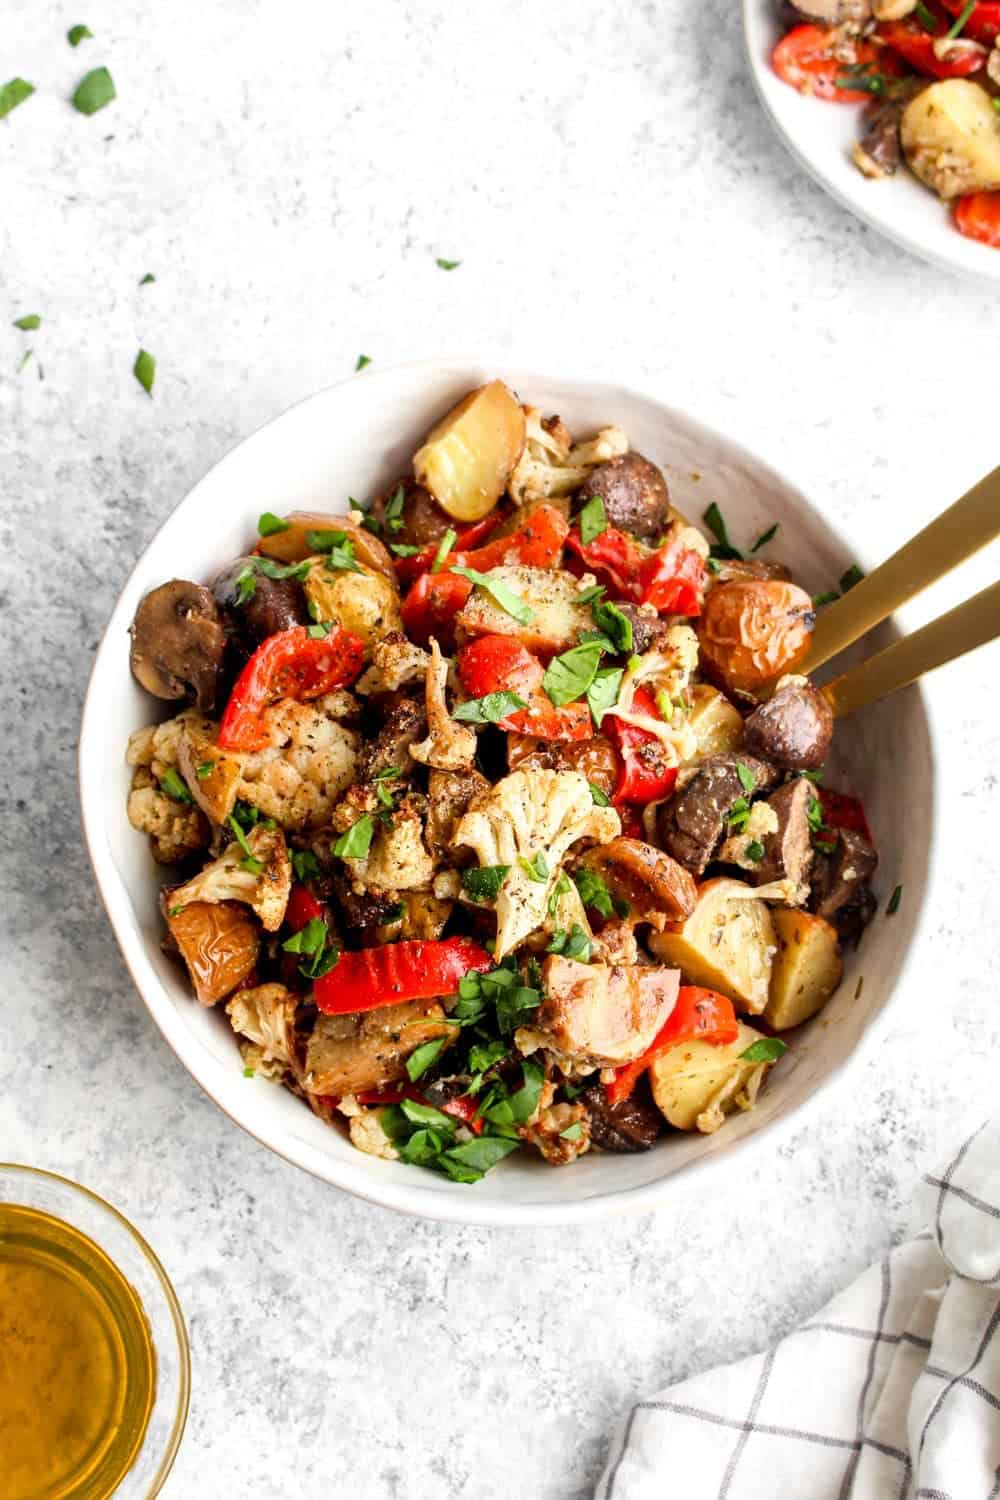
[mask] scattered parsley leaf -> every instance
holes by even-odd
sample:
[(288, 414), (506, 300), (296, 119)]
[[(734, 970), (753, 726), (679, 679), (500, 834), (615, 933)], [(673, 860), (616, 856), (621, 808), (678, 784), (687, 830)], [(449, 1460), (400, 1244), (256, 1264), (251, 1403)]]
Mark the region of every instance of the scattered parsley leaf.
[(297, 850), (291, 852), (291, 860), (296, 879), (303, 883), (309, 879), (317, 877), (321, 872), (321, 866), (314, 852), (310, 850)]
[(857, 564), (852, 564), (839, 579), (841, 591), (845, 593), (858, 584), (866, 576)]
[(756, 788), (756, 781), (753, 773), (743, 762), (737, 762), (736, 768), (739, 779), (744, 792), (748, 796), (752, 794)]
[(476, 1178), (457, 1176), (460, 1181), (475, 1180), (488, 1171), (506, 1156), (520, 1146), (520, 1139), (482, 1135), (444, 1152), (439, 1160), (450, 1176), (456, 1176), (456, 1169), (476, 1172)]
[(244, 1067), (243, 1072), (244, 1078), (255, 1078), (255, 1070), (250, 1067)]
[(960, 36), (966, 24), (976, 8), (977, 0), (967, 0), (967, 3), (954, 23), (945, 34), (945, 40), (954, 40)]
[(590, 906), (605, 918), (611, 918), (614, 914), (614, 905), (611, 894), (602, 876), (597, 872), (586, 867), (582, 867), (575, 872), (573, 879), (581, 900), (585, 906)]
[(750, 549), (752, 553), (755, 553), (772, 541), (780, 527), (780, 522), (775, 522), (759, 536)]
[(585, 963), (590, 961), (592, 950), (592, 944), (586, 932), (579, 923), (574, 923), (568, 933), (562, 928), (556, 928), (546, 951)]
[(840, 593), (836, 590), (830, 590), (812, 597), (812, 603), (814, 607), (820, 607), (833, 602), (840, 598)]
[(290, 522), (268, 511), (261, 514), (258, 521), (258, 532), (261, 537), (266, 537), (284, 532), (290, 529)]
[(372, 816), (366, 813), (339, 837), (333, 845), (333, 854), (341, 858), (364, 858), (369, 854), (374, 828)]
[(595, 725), (600, 726), (604, 716), (617, 704), (621, 683), (624, 673), (622, 668), (605, 668), (597, 671), (593, 682), (585, 694)]
[(711, 550), (713, 558), (739, 560), (743, 555), (730, 542), (725, 521), (717, 503), (712, 502), (703, 513), (703, 520), (716, 538), (716, 544)]
[(535, 1063), (526, 1061), (522, 1063), (523, 1082), (521, 1088), (511, 1095), (509, 1101), (514, 1121), (521, 1124), (532, 1116), (538, 1104), (544, 1079), (543, 1069)]
[(395, 534), (401, 530), (405, 521), (402, 514), (405, 497), (404, 485), (400, 485), (391, 497), (384, 510), (384, 524), (386, 530)]
[(748, 842), (744, 851), (746, 857), (755, 862), (759, 862), (763, 859), (765, 851), (764, 846), (760, 841), (753, 839)]
[(451, 271), (457, 268), (461, 265), (461, 261), (457, 260), (451, 260), (439, 257), (436, 260), (436, 265), (441, 269), (447, 271)]
[(254, 858), (252, 849), (248, 841), (246, 832), (235, 811), (228, 819), (229, 826), (236, 840), (248, 860)]
[(560, 1138), (571, 1141), (577, 1141), (583, 1136), (583, 1125), (581, 1121), (577, 1121), (560, 1132)]
[(41, 325), (41, 317), (37, 314), (29, 314), (19, 318), (14, 321), (12, 326), (24, 331), (33, 331), (38, 329)]
[(355, 367), (355, 372), (359, 372), (372, 363), (372, 361), (370, 357), (364, 354), (360, 354), (357, 359)]
[(903, 886), (898, 884), (893, 890), (886, 908), (886, 915), (894, 915), (898, 910), (900, 906)]
[(85, 24), (75, 24), (67, 31), (67, 40), (71, 46), (75, 48), (85, 39), (93, 39), (93, 34)]
[(787, 1044), (779, 1038), (773, 1037), (764, 1037), (754, 1043), (739, 1055), (738, 1060), (749, 1062), (773, 1062), (782, 1056), (788, 1049)]
[(608, 524), (607, 520), (604, 500), (602, 496), (594, 495), (580, 511), (578, 519), (581, 540), (585, 546), (592, 542), (607, 529)]
[(454, 546), (457, 539), (457, 532), (452, 528), (448, 528), (442, 537), (435, 553), (430, 570), (432, 574), (440, 573), (447, 557)]
[(146, 272), (137, 285), (141, 286), (155, 283), (156, 278), (152, 273)]
[(332, 622), (320, 621), (316, 621), (307, 628), (307, 634), (309, 638), (319, 640), (326, 639), (329, 635), (334, 627)]
[(594, 585), (584, 590), (576, 595), (573, 603), (579, 606), (590, 604), (601, 598), (606, 592), (605, 586), (599, 585)]
[(91, 116), (112, 102), (116, 97), (116, 90), (110, 73), (106, 67), (99, 67), (88, 72), (78, 85), (72, 97), (72, 103), (77, 110), (87, 116)]
[(448, 1034), (424, 1043), (412, 1052), (406, 1062), (406, 1069), (411, 1082), (416, 1082), (438, 1058), (445, 1047), (452, 1040)]
[(23, 354), (18, 366), (18, 373), (21, 373), (33, 357), (33, 350), (28, 349)]
[(451, 717), (458, 721), (483, 724), (500, 722), (514, 712), (527, 707), (526, 702), (513, 692), (504, 690), (486, 695), (480, 698), (467, 700), (454, 708)]
[(591, 687), (596, 676), (602, 652), (602, 646), (596, 641), (574, 647), (551, 660), (543, 675), (542, 689), (558, 708), (582, 697)]
[(422, 546), (412, 544), (400, 543), (389, 543), (390, 549), (395, 556), (403, 558), (416, 556), (425, 550)]
[(807, 804), (807, 820), (810, 831), (814, 833), (821, 831), (825, 828), (822, 805), (818, 798), (811, 796)]
[(914, 10), (917, 19), (925, 31), (936, 37), (938, 28), (936, 19), (933, 14), (923, 0), (919, 0)]
[(503, 882), (512, 868), (507, 864), (466, 869), (461, 872), (462, 887), (473, 900), (491, 903), (496, 901)]
[(360, 572), (361, 570), (356, 560), (353, 540), (342, 530), (329, 529), (307, 530), (306, 541), (310, 549), (325, 556), (327, 566), (330, 570)]
[(175, 918), (181, 914), (185, 909), (184, 904), (180, 904), (169, 907), (168, 911), (168, 916), (171, 918)]
[(596, 605), (593, 611), (595, 622), (608, 638), (616, 652), (623, 654), (631, 653), (634, 645), (634, 632), (632, 622), (616, 604), (610, 601)]
[(503, 610), (523, 625), (530, 624), (534, 618), (534, 612), (514, 590), (501, 581), (493, 578), (488, 574), (466, 566), (454, 565), (449, 571), (465, 578), (488, 593)]
[(171, 799), (184, 803), (192, 803), (193, 799), (189, 790), (176, 768), (170, 767), (160, 779), (160, 787)]
[(283, 951), (301, 956), (302, 961), (299, 965), (299, 971), (304, 977), (313, 979), (321, 977), (332, 969), (339, 960), (339, 952), (330, 939), (327, 923), (319, 918), (312, 918), (298, 931), (282, 943)]
[(741, 832), (746, 828), (750, 814), (750, 804), (741, 796), (735, 799), (727, 815), (727, 820), (730, 831)]
[(35, 86), (20, 77), (15, 77), (0, 87), (0, 119), (4, 117), (30, 97), (35, 91)]
[(611, 806), (610, 800), (601, 788), (592, 782), (588, 781), (593, 803), (597, 806)]
[(147, 394), (151, 397), (155, 378), (156, 366), (156, 359), (144, 349), (139, 349), (133, 368), (133, 374)]
[(839, 89), (857, 91), (869, 93), (875, 96), (882, 96), (886, 91), (887, 82), (885, 76), (880, 72), (868, 72), (848, 73), (835, 79), (833, 84)]
[(207, 761), (200, 764), (196, 767), (196, 778), (201, 781), (208, 779), (211, 775), (216, 765), (215, 761)]
[(530, 860), (523, 856), (519, 857), (519, 865), (532, 881), (539, 883), (545, 883), (548, 879), (551, 872), (545, 852), (540, 849)]

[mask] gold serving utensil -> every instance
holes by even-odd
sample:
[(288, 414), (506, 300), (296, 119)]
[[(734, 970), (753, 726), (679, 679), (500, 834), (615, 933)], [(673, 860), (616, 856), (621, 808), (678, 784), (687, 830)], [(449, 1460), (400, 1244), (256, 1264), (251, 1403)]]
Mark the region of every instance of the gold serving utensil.
[[(809, 674), (891, 615), (894, 611), (1000, 535), (1000, 467), (996, 468), (888, 559), (821, 614), (814, 629), (808, 653), (796, 670)], [(926, 671), (992, 638), (991, 634), (977, 634), (988, 615), (990, 589), (924, 630), (947, 627), (950, 632), (968, 629), (970, 642), (959, 647), (950, 633), (951, 649), (895, 684), (901, 686)], [(984, 616), (960, 613), (978, 604)], [(913, 644), (925, 637), (923, 629), (910, 639)], [(898, 649), (894, 645), (882, 657)], [(886, 689), (874, 696), (884, 696)]]
[(855, 666), (820, 688), (837, 717), (843, 717), (912, 683), (922, 675), (1000, 636), (1000, 585), (998, 581), (942, 616)]

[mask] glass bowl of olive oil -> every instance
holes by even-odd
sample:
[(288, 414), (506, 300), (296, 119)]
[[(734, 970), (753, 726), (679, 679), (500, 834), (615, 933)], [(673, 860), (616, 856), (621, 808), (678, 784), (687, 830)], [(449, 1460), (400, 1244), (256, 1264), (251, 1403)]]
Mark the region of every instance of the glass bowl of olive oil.
[(0, 1164), (0, 1489), (5, 1500), (148, 1500), (159, 1493), (174, 1461), (187, 1417), (190, 1383), (189, 1347), (180, 1305), (164, 1269), (148, 1244), (120, 1213), (92, 1192), (60, 1176), (23, 1166)]

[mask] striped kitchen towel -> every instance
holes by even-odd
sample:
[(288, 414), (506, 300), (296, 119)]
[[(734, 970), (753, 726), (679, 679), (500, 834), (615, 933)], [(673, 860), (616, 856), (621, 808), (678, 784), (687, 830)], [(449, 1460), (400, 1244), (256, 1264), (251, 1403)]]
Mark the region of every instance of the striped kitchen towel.
[(958, 1151), (941, 1175), (924, 1178), (921, 1220), (932, 1227), (895, 1249), (820, 1312), (764, 1354), (696, 1376), (636, 1404), (617, 1435), (595, 1500), (849, 1500), (1000, 1500), (1000, 1120), (985, 1124)]

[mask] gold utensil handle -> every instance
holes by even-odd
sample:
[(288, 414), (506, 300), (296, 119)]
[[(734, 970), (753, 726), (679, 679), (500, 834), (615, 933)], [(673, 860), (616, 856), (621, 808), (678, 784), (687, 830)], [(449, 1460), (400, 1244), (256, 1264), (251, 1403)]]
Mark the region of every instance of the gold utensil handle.
[(832, 680), (821, 689), (837, 717), (841, 717), (910, 684), (922, 675), (1000, 636), (1000, 585), (998, 581), (959, 606)]
[(809, 652), (798, 670), (808, 674), (837, 654), (949, 571), (1000, 535), (1000, 467), (995, 469), (874, 571), (863, 579), (838, 601), (820, 614), (813, 632)]

